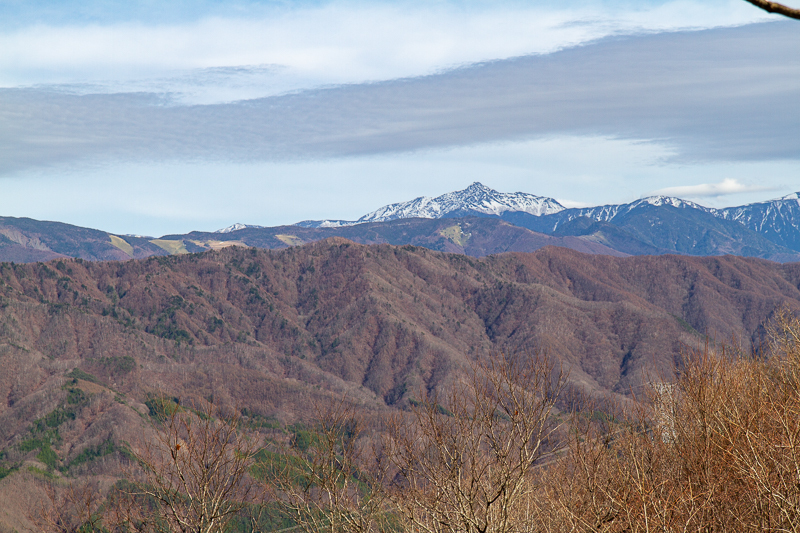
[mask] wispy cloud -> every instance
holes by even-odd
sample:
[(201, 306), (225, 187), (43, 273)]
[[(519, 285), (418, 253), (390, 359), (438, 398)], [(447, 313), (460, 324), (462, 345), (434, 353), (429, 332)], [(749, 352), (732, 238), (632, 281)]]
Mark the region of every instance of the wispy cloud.
[(44, 89), (0, 89), (0, 173), (85, 160), (159, 161), (163, 160), (278, 161), (392, 153), (559, 135), (594, 135), (627, 139), (652, 139), (672, 148), (677, 159), (727, 161), (799, 159), (800, 117), (800, 53), (800, 35), (795, 24), (779, 22), (733, 28), (616, 38), (550, 54), (491, 62), (429, 76), (366, 84), (355, 84), (227, 104), (168, 106), (168, 101), (154, 94), (69, 95)]
[(650, 194), (679, 197), (698, 198), (713, 198), (727, 195), (756, 192), (774, 191), (779, 189), (773, 186), (753, 185), (744, 184), (735, 179), (728, 178), (716, 183), (708, 183), (693, 185), (669, 187), (657, 190)]
[[(454, 66), (539, 53), (546, 53), (611, 35), (739, 25), (766, 19), (768, 15), (737, 0), (708, 0), (701, 2), (674, 0), (665, 2), (640, 2), (636, 9), (618, 9), (609, 3), (583, 2), (568, 7), (546, 2), (493, 2), (490, 7), (455, 1), (419, 2), (307, 2), (291, 8), (233, 6), (227, 13), (205, 5), (206, 15), (193, 20), (174, 20), (168, 8), (158, 23), (129, 14), (131, 20), (98, 21), (64, 17), (49, 22), (46, 13), (59, 10), (53, 5), (43, 15), (46, 24), (17, 24), (0, 32), (0, 86), (10, 87), (49, 84), (69, 84), (78, 91), (83, 83), (88, 91), (115, 92), (185, 90), (185, 102), (206, 103), (213, 101), (230, 101), (231, 91), (218, 93), (213, 85), (197, 100), (201, 88), (170, 82), (171, 77), (184, 78), (187, 71), (253, 65), (276, 65), (284, 68), (267, 79), (260, 75), (261, 93), (251, 90), (242, 97), (270, 96), (291, 88), (383, 80), (424, 75)], [(69, 0), (59, 11), (80, 10), (85, 7)], [(0, 15), (6, 25), (15, 18), (0, 6)], [(96, 5), (95, 12), (108, 6)], [(37, 10), (26, 3), (26, 9)]]

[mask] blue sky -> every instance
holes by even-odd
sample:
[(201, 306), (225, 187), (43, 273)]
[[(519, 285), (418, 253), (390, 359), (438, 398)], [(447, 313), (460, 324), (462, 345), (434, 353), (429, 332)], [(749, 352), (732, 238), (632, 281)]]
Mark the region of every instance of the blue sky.
[(290, 224), (305, 219), (353, 219), (388, 203), (460, 189), (476, 180), (504, 192), (522, 191), (553, 197), (567, 205), (617, 204), (655, 193), (668, 193), (713, 206), (736, 205), (780, 196), (800, 189), (800, 23), (769, 16), (741, 0), (634, 2), (589, 1), (535, 2), (428, 1), (424, 2), (202, 2), (185, 0), (173, 2), (0, 2), (0, 175), (0, 214), (63, 221), (117, 232), (155, 235), (218, 228), (237, 222), (266, 225)]

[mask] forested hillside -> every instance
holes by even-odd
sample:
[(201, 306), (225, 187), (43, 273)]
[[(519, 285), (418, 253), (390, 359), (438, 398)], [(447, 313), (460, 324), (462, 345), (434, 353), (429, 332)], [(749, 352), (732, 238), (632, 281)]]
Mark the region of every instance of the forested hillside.
[(5, 473), (0, 492), (14, 499), (28, 493), (17, 490), (27, 467), (69, 475), (113, 470), (124, 446), (148, 434), (154, 398), (169, 397), (188, 402), (212, 398), (217, 405), (246, 409), (249, 417), (277, 427), (309, 418), (315, 400), (348, 397), (368, 414), (407, 408), (429, 391), (448, 392), (477, 357), (506, 352), (533, 359), (545, 353), (568, 373), (567, 388), (596, 397), (637, 395), (647, 381), (671, 377), (686, 351), (716, 341), (741, 345), (746, 353), (766, 340), (766, 325), (781, 306), (800, 311), (800, 265), (734, 257), (700, 258), (669, 256), (619, 258), (587, 255), (560, 248), (546, 248), (534, 254), (507, 254), (478, 259), (408, 246), (360, 245), (337, 238), (303, 246), (274, 252), (236, 247), (212, 252), (120, 262), (94, 262), (66, 259), (26, 265), (0, 264), (0, 398), (0, 463)]

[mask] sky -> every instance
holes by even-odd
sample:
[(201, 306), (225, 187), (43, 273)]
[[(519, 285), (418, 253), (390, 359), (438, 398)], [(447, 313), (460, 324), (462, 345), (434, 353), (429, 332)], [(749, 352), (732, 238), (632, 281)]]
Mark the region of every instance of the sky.
[(312, 219), (353, 220), (386, 204), (463, 189), (476, 180), (502, 192), (520, 191), (554, 198), (567, 207), (629, 202), (652, 194), (668, 194), (717, 208), (761, 201), (800, 191), (800, 23), (764, 13), (742, 0), (635, 0), (219, 1), (1, 0), (0, 11), (0, 215), (55, 220), (123, 234), (159, 235), (220, 229), (235, 222), (272, 226)]

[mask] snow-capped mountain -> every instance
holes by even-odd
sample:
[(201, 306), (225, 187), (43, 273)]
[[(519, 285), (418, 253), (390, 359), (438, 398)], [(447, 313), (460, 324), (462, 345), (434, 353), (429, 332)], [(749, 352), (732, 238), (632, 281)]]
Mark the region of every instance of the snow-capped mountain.
[(357, 223), (387, 221), (402, 218), (442, 218), (451, 213), (498, 215), (508, 211), (523, 212), (536, 216), (552, 214), (565, 210), (563, 206), (553, 199), (526, 193), (502, 193), (485, 186), (477, 181), (464, 190), (447, 193), (435, 198), (420, 197), (410, 201), (385, 206), (360, 218)]
[(619, 215), (623, 215), (648, 205), (658, 207), (669, 206), (681, 209), (697, 209), (704, 212), (715, 214), (715, 209), (702, 206), (693, 202), (674, 197), (662, 196), (652, 196), (637, 200), (633, 202), (625, 204), (608, 205), (585, 208), (574, 209), (570, 210), (566, 220), (572, 220), (579, 217), (587, 217), (598, 221), (607, 222)]
[(219, 229), (213, 233), (230, 233), (238, 230), (250, 228), (264, 228), (264, 226), (254, 225), (250, 225), (239, 223), (234, 223), (234, 224), (225, 228)]
[(296, 224), (305, 227), (334, 227), (371, 222), (381, 222), (405, 218), (428, 218), (433, 219), (461, 215), (500, 215), (507, 212), (521, 212), (536, 216), (550, 215), (566, 209), (554, 199), (521, 192), (513, 193), (501, 193), (476, 181), (464, 190), (447, 193), (434, 198), (421, 197), (408, 201), (388, 205), (363, 216), (356, 221), (350, 222), (338, 220), (304, 221)]
[(356, 224), (357, 222), (353, 221), (339, 220), (304, 220), (293, 225), (308, 228), (336, 228), (340, 227), (349, 226)]
[[(800, 192), (796, 192), (777, 199), (773, 200), (740, 206), (721, 209), (719, 211), (721, 218), (737, 221), (757, 231), (762, 231), (766, 226), (771, 225), (776, 219), (783, 218), (796, 218), (800, 209)], [(796, 227), (800, 220), (794, 222)]]
[[(308, 228), (336, 228), (369, 222), (383, 222), (406, 218), (426, 218), (431, 219), (476, 216), (498, 217), (512, 224), (539, 232), (571, 234), (589, 230), (592, 221), (610, 224), (620, 230), (604, 229), (607, 239), (611, 230), (618, 239), (642, 241), (633, 253), (657, 253), (646, 247), (671, 252), (697, 254), (714, 253), (741, 248), (741, 253), (761, 253), (765, 257), (775, 257), (800, 251), (800, 191), (771, 201), (721, 209), (709, 208), (690, 201), (668, 196), (651, 196), (628, 203), (581, 208), (566, 208), (553, 199), (526, 193), (501, 193), (476, 182), (465, 189), (433, 197), (419, 197), (414, 200), (387, 205), (354, 221), (330, 220), (301, 222), (296, 225)], [(729, 240), (717, 242), (722, 234)]]
[(764, 235), (772, 241), (796, 250), (800, 250), (800, 192), (796, 192), (774, 200), (716, 210), (716, 214), (721, 218), (736, 221), (748, 228)]

